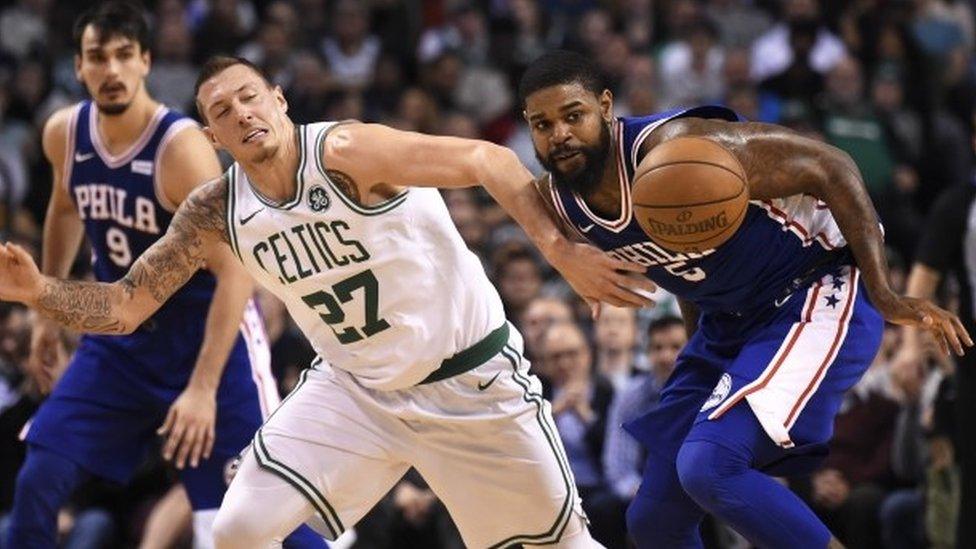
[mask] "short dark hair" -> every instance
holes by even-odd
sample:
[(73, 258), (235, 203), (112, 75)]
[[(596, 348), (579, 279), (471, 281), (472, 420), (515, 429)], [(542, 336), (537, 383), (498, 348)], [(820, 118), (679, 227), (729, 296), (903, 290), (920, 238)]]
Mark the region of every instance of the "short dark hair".
[(127, 1), (110, 1), (95, 5), (84, 12), (76, 19), (73, 29), (73, 38), (78, 55), (82, 53), (82, 36), (86, 28), (91, 25), (98, 31), (100, 44), (104, 43), (113, 38), (120, 37), (128, 38), (138, 43), (142, 52), (148, 52), (150, 48), (150, 40), (148, 23), (141, 5)]
[(237, 65), (243, 65), (249, 68), (259, 75), (270, 88), (270, 82), (262, 70), (252, 62), (242, 57), (220, 55), (216, 55), (211, 57), (206, 61), (201, 69), (194, 86), (194, 96), (197, 110), (202, 120), (207, 121), (205, 113), (203, 111), (202, 106), (196, 98), (202, 84), (230, 67)]
[(647, 332), (649, 342), (651, 337), (656, 333), (675, 326), (684, 326), (684, 322), (680, 317), (668, 314), (654, 320), (649, 324)]
[(555, 50), (544, 54), (531, 63), (521, 77), (518, 90), (520, 103), (523, 107), (528, 96), (541, 89), (557, 85), (577, 83), (596, 95), (601, 94), (606, 87), (605, 79), (593, 61), (580, 53), (566, 50)]

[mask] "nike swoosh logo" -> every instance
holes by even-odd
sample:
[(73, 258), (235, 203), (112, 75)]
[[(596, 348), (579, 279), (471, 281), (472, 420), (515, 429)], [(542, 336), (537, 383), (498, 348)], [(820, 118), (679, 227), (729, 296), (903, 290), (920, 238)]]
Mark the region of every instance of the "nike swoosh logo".
[(259, 213), (265, 209), (264, 207), (263, 207), (258, 210), (243, 218), (239, 218), (239, 222), (241, 226), (245, 225), (247, 223)]
[(774, 300), (774, 306), (777, 308), (781, 307), (784, 304), (792, 297), (792, 293), (784, 298)]
[(89, 160), (95, 156), (95, 152), (83, 154), (76, 152), (74, 158), (76, 162), (83, 162)]
[(501, 372), (497, 372), (487, 383), (482, 384), (484, 383), (479, 382), (478, 385), (478, 391), (482, 391), (486, 390), (489, 386), (493, 384), (496, 379), (497, 379)]
[(589, 224), (589, 225), (585, 227), (581, 227), (580, 229), (582, 233), (587, 233), (596, 225), (592, 224)]

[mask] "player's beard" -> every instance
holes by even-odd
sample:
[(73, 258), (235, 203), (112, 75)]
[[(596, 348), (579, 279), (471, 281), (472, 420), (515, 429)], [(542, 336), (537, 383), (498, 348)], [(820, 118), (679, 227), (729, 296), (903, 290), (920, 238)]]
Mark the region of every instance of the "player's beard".
[(119, 116), (126, 112), (135, 98), (135, 93), (127, 101), (116, 103), (101, 103), (96, 100), (95, 104), (101, 114), (108, 116)]
[(602, 179), (603, 174), (610, 151), (610, 132), (608, 124), (601, 124), (600, 138), (596, 145), (573, 148), (573, 150), (582, 154), (584, 158), (583, 165), (571, 173), (561, 172), (553, 159), (553, 155), (566, 151), (566, 149), (553, 149), (545, 159), (536, 149), (536, 158), (545, 169), (549, 171), (555, 184), (560, 187), (568, 188), (583, 196), (589, 196), (597, 187)]
[(107, 104), (95, 103), (100, 113), (109, 116), (118, 116), (124, 114), (131, 104), (131, 102)]

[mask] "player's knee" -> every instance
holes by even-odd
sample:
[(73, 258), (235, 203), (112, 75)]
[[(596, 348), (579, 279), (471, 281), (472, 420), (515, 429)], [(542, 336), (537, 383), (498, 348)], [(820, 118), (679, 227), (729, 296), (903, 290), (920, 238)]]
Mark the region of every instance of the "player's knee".
[(26, 460), (18, 473), (15, 485), (15, 497), (19, 499), (26, 499), (35, 500), (42, 499), (48, 502), (53, 509), (57, 509), (70, 494), (76, 483), (77, 471), (77, 466), (68, 460), (43, 449), (36, 449), (32, 448), (29, 452)]
[(627, 532), (638, 548), (650, 547), (697, 547), (698, 529), (700, 515), (688, 512), (682, 506), (660, 499), (654, 498), (638, 493), (628, 507), (626, 514)]
[(263, 520), (259, 517), (252, 516), (246, 512), (246, 507), (226, 504), (220, 508), (212, 525), (214, 544), (215, 549), (233, 549), (245, 547), (266, 547), (272, 542), (274, 534), (268, 527), (268, 521)]
[(713, 442), (699, 440), (682, 444), (677, 456), (676, 465), (679, 480), (684, 491), (701, 506), (709, 510), (713, 510), (723, 502), (724, 480), (741, 466), (745, 466), (737, 455), (723, 446)]

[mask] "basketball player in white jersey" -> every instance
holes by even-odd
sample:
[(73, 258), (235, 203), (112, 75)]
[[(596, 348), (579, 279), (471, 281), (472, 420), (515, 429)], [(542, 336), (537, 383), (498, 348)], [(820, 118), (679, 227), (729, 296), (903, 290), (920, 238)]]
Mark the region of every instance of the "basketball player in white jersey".
[(567, 242), (547, 214), (526, 170), (509, 150), (483, 142), (402, 132), (378, 125), (322, 123), (296, 127), (287, 116), (284, 96), (243, 59), (216, 57), (204, 67), (197, 84), (197, 101), (211, 140), (238, 160), (223, 177), (194, 192), (180, 208), (166, 235), (136, 262), (122, 281), (112, 284), (61, 281), (39, 275), (29, 256), (15, 245), (0, 245), (0, 298), (23, 302), (75, 328), (112, 333), (133, 330), (214, 254), (229, 246), (257, 281), (281, 298), (320, 356), (304, 374), (299, 385), (259, 431), (227, 493), (214, 526), (217, 547), (265, 547), (310, 518), (331, 540), (356, 523), (412, 465), (420, 472), (450, 511), (468, 547), (505, 547), (518, 544), (584, 548), (597, 545), (589, 536), (564, 452), (537, 379), (529, 374), (519, 333), (505, 321), (499, 296), (458, 234), (435, 187), (461, 187), (482, 183), (517, 221), (577, 292), (590, 301), (637, 306), (649, 304), (638, 292), (654, 291), (636, 265), (611, 259), (589, 246)]

